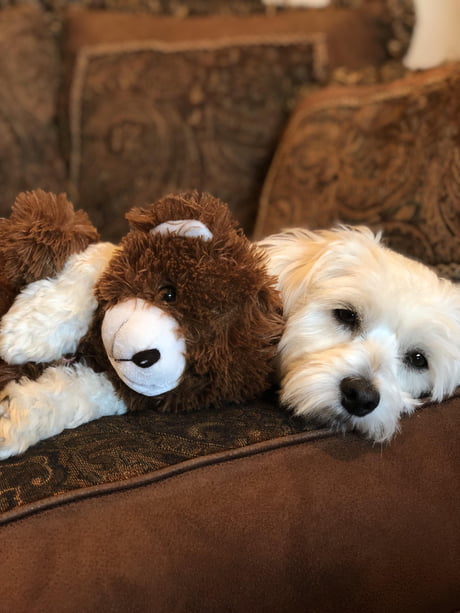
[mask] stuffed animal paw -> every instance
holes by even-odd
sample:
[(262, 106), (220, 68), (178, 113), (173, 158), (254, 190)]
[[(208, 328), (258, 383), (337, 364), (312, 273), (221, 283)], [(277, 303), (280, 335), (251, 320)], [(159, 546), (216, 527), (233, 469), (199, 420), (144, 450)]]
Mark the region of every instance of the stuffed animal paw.
[(79, 342), (87, 331), (97, 305), (93, 290), (96, 282), (113, 254), (115, 246), (109, 243), (97, 243), (89, 246), (83, 252), (71, 255), (60, 272), (52, 278), (41, 279), (29, 284), (22, 289), (0, 322), (0, 357), (9, 364), (23, 364), (29, 361), (38, 362), (51, 362), (76, 351)]
[[(26, 396), (21, 403), (21, 394), (16, 395), (10, 384), (9, 389), (4, 388), (0, 401), (0, 461), (11, 456), (20, 454), (33, 444), (39, 440), (35, 434), (36, 430), (33, 418), (31, 414), (29, 399)], [(18, 386), (15, 383), (13, 388)], [(10, 390), (13, 395), (9, 395)]]
[(126, 406), (113, 392), (113, 388), (104, 374), (95, 372), (82, 364), (74, 364), (70, 366), (62, 365), (47, 368), (42, 375), (35, 380), (26, 378), (8, 383), (3, 390), (0, 399), (0, 460), (20, 454), (39, 441), (60, 433), (67, 428), (74, 428), (91, 420), (107, 415), (123, 414), (126, 410)]

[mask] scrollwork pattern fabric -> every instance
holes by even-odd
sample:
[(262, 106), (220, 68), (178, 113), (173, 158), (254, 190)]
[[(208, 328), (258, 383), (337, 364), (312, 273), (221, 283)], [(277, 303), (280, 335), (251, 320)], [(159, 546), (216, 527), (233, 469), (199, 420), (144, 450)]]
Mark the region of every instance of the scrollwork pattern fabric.
[(317, 47), (322, 45), (322, 36), (281, 36), (271, 40), (258, 38), (170, 44), (149, 41), (98, 46), (81, 50), (77, 61), (71, 94), (71, 175), (73, 200), (83, 205), (105, 238), (116, 240), (126, 231), (122, 214), (131, 206), (151, 202), (169, 192), (190, 188), (208, 191), (227, 202), (246, 232), (252, 229), (262, 182), (288, 114), (289, 106), (300, 86), (315, 80), (318, 58)]
[(194, 458), (244, 446), (314, 428), (291, 416), (288, 412), (277, 407), (273, 397), (269, 394), (265, 398), (240, 406), (229, 406), (221, 410), (200, 412), (177, 415), (145, 411), (119, 416), (102, 418), (39, 443), (20, 456), (0, 462), (0, 514), (33, 502), (88, 487), (122, 481)]
[(383, 230), (388, 243), (398, 250), (432, 265), (449, 265), (460, 261), (460, 126), (457, 119), (460, 115), (460, 65), (449, 65), (382, 85), (371, 87), (328, 88), (303, 99), (292, 116), (264, 185), (256, 233), (260, 237), (288, 226), (305, 225), (314, 228), (328, 226), (337, 222), (368, 225)]

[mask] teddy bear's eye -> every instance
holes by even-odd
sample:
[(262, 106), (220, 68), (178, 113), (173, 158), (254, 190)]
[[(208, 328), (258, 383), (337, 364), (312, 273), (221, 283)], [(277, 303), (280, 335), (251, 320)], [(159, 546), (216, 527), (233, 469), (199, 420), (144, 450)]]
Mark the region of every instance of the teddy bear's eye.
[(424, 370), (428, 369), (428, 362), (426, 358), (422, 352), (418, 350), (413, 350), (406, 353), (404, 357), (404, 363), (411, 368), (417, 370)]
[(334, 317), (338, 323), (343, 325), (351, 330), (355, 330), (359, 327), (360, 323), (358, 313), (351, 308), (338, 308), (333, 310)]
[(176, 290), (174, 286), (168, 285), (160, 288), (159, 295), (159, 299), (163, 301), (168, 303), (172, 303), (175, 302), (176, 298)]

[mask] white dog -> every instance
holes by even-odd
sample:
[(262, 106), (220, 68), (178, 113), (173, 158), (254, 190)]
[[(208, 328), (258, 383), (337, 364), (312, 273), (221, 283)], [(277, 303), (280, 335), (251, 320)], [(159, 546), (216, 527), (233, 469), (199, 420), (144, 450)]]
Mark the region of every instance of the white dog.
[(401, 415), (410, 413), (427, 397), (438, 401), (452, 393), (460, 381), (460, 289), (449, 281), (438, 277), (431, 269), (382, 246), (380, 236), (363, 227), (341, 227), (337, 229), (315, 232), (295, 228), (267, 238), (259, 243), (268, 253), (270, 272), (276, 276), (283, 300), (286, 320), (286, 329), (279, 347), (279, 359), (281, 382), (281, 401), (297, 414), (341, 430), (355, 429), (377, 442), (388, 441), (398, 429)]

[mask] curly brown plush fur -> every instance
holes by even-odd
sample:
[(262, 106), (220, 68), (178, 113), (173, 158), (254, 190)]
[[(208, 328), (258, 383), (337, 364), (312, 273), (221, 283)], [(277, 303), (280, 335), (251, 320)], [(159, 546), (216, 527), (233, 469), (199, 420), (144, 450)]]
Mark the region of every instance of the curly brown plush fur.
[(38, 190), (18, 194), (9, 218), (0, 218), (0, 262), (1, 266), (0, 279), (0, 317), (7, 311), (22, 287), (36, 280), (52, 276), (59, 272), (70, 255), (83, 251), (89, 244), (99, 240), (99, 234), (83, 210), (76, 211), (63, 193), (58, 195)]
[[(274, 357), (283, 326), (280, 299), (266, 270), (262, 256), (255, 245), (251, 244), (231, 219), (226, 205), (210, 195), (195, 192), (167, 197), (148, 207), (134, 209), (127, 214), (132, 229), (122, 240), (120, 248), (109, 264), (95, 290), (99, 305), (90, 331), (80, 346), (81, 355), (98, 371), (106, 371), (114, 387), (130, 410), (152, 406), (163, 411), (181, 411), (220, 405), (228, 401), (240, 401), (254, 396), (269, 387)], [(140, 298), (163, 309), (175, 318), (186, 341), (186, 369), (177, 387), (161, 396), (146, 397), (128, 388), (120, 379), (110, 364), (101, 341), (101, 324), (107, 309), (129, 298)], [(214, 235), (210, 242), (173, 235), (150, 234), (150, 230), (165, 221), (193, 219), (202, 221)], [(164, 303), (160, 289), (166, 285), (175, 287), (177, 297), (173, 303)]]
[[(70, 255), (81, 252), (90, 244), (99, 241), (99, 234), (83, 210), (76, 211), (63, 193), (58, 195), (38, 190), (18, 194), (9, 218), (0, 218), (0, 318), (6, 313), (23, 287), (34, 281), (53, 276), (61, 270)], [(35, 379), (44, 370), (45, 365), (34, 364), (10, 365), (0, 359), (0, 390), (10, 381), (26, 376)]]

